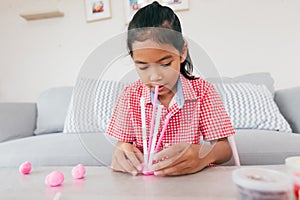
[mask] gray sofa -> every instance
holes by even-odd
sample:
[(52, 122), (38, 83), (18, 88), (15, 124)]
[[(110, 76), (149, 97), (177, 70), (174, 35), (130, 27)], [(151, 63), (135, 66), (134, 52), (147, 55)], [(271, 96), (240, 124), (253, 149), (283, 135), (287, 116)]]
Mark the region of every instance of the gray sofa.
[[(62, 133), (67, 112), (72, 94), (72, 87), (62, 87), (60, 88), (53, 88), (46, 91), (41, 95), (36, 103), (0, 103), (0, 167), (16, 167), (26, 160), (31, 161), (34, 166), (73, 166), (79, 163), (86, 165), (110, 165), (112, 150), (116, 141), (106, 137), (103, 133)], [(290, 125), (294, 133), (287, 133), (278, 131), (238, 129), (237, 128), (235, 138), (242, 166), (243, 165), (280, 164), (284, 163), (284, 159), (289, 156), (300, 155), (300, 133), (300, 113), (300, 87), (280, 90), (274, 92), (274, 100), (278, 106), (279, 110)], [(226, 164), (232, 164), (232, 160)]]

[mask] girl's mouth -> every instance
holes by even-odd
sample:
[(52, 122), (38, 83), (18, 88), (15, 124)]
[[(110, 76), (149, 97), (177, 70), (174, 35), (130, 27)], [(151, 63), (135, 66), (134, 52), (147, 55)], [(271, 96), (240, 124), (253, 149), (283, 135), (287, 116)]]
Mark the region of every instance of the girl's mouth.
[(151, 91), (155, 92), (156, 85), (157, 87), (158, 85), (158, 92), (159, 92), (163, 91), (166, 87), (167, 84), (160, 85), (158, 84), (153, 84), (149, 85)]
[(160, 85), (158, 88), (159, 93), (160, 92), (165, 88), (164, 85)]

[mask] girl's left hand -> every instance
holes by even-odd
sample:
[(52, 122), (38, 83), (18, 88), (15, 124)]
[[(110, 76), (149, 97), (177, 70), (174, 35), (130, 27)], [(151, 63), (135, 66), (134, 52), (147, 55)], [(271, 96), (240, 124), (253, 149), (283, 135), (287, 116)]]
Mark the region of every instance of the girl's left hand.
[(232, 151), (229, 143), (227, 138), (221, 138), (217, 140), (210, 141), (210, 143), (196, 144), (180, 143), (163, 150), (155, 155), (154, 154), (154, 159), (158, 162), (153, 165), (154, 175), (181, 175), (194, 173), (199, 171), (203, 169), (207, 166), (212, 163), (220, 164), (230, 160), (232, 155)]
[[(177, 175), (181, 175), (194, 173), (199, 171), (206, 167), (210, 163), (206, 156), (201, 156), (200, 151), (203, 152), (203, 145), (197, 144), (179, 143), (161, 151), (154, 156), (154, 160), (158, 161), (153, 166), (154, 174), (159, 176), (172, 175), (170, 176)], [(206, 152), (205, 154), (209, 152), (206, 148)]]

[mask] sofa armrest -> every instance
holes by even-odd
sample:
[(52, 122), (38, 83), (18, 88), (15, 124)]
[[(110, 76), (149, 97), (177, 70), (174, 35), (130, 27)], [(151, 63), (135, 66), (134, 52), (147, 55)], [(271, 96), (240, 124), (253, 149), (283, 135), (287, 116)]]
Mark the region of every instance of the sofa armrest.
[(28, 137), (33, 135), (33, 132), (35, 128), (36, 120), (36, 104), (34, 103), (0, 103), (0, 142), (18, 138)]
[(289, 123), (294, 133), (300, 133), (300, 87), (296, 87), (292, 88), (279, 90), (275, 92), (275, 101), (277, 104), (281, 113)]

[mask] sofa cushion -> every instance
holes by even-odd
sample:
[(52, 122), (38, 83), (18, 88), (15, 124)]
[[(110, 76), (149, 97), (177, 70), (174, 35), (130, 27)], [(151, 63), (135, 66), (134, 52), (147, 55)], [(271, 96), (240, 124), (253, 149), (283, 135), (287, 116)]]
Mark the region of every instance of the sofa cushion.
[(258, 130), (237, 130), (235, 135), (235, 139), (241, 163), (241, 165), (261, 165), (280, 164), (284, 164), (287, 157), (300, 155), (300, 136), (299, 134), (279, 132), (272, 131)]
[(113, 81), (103, 80), (97, 80), (84, 78), (80, 78), (77, 82), (74, 88), (71, 101), (66, 118), (63, 132), (68, 133), (96, 132), (105, 132), (108, 124), (110, 120), (115, 104), (119, 95), (125, 86), (125, 83)]
[(221, 95), (226, 109), (230, 117), (232, 123), (235, 129), (259, 129), (279, 131), (287, 132), (291, 132), (290, 126), (281, 114), (277, 106), (274, 101), (271, 93), (265, 85), (257, 85), (249, 83), (227, 83), (223, 84), (214, 84), (217, 90)]
[(72, 87), (61, 87), (57, 88), (52, 88), (45, 91), (40, 95), (37, 101), (37, 117), (36, 128), (34, 132), (36, 135), (41, 134), (57, 132), (62, 132), (63, 130), (65, 120), (68, 107), (71, 97), (72, 91)]
[(47, 134), (29, 137), (11, 141), (4, 142), (0, 144), (0, 167), (17, 167), (22, 163), (27, 160), (31, 162), (33, 166), (37, 167), (40, 166), (74, 166), (80, 163), (87, 166), (110, 166), (111, 160), (111, 154), (116, 142), (112, 139), (106, 137), (104, 133), (98, 134), (90, 133), (75, 134), (53, 133), (51, 134)]
[(213, 83), (249, 83), (257, 85), (265, 85), (269, 90), (274, 97), (274, 80), (268, 72), (260, 72), (258, 73), (251, 73), (239, 76), (234, 77), (232, 78), (228, 77), (214, 78), (207, 78), (207, 80)]
[[(17, 167), (23, 162), (27, 160), (31, 162), (35, 166), (74, 166), (81, 163), (87, 166), (110, 166), (112, 151), (116, 143), (112, 138), (106, 137), (104, 133), (97, 134), (93, 133), (72, 134), (56, 133), (48, 134), (30, 137), (4, 142), (0, 144), (0, 167)], [(286, 157), (300, 155), (300, 135), (298, 134), (259, 130), (237, 130), (234, 136), (239, 154), (241, 165), (258, 165), (279, 164), (283, 164)], [(227, 165), (233, 165), (231, 160)]]
[(280, 111), (290, 124), (292, 129), (294, 133), (300, 133), (300, 109), (299, 111), (300, 105), (300, 87), (296, 87), (294, 88), (284, 89), (276, 91), (275, 96), (275, 100), (278, 106)]
[(36, 104), (34, 103), (0, 103), (0, 142), (2, 142), (8, 140), (25, 137), (32, 136), (35, 128), (36, 118)]

